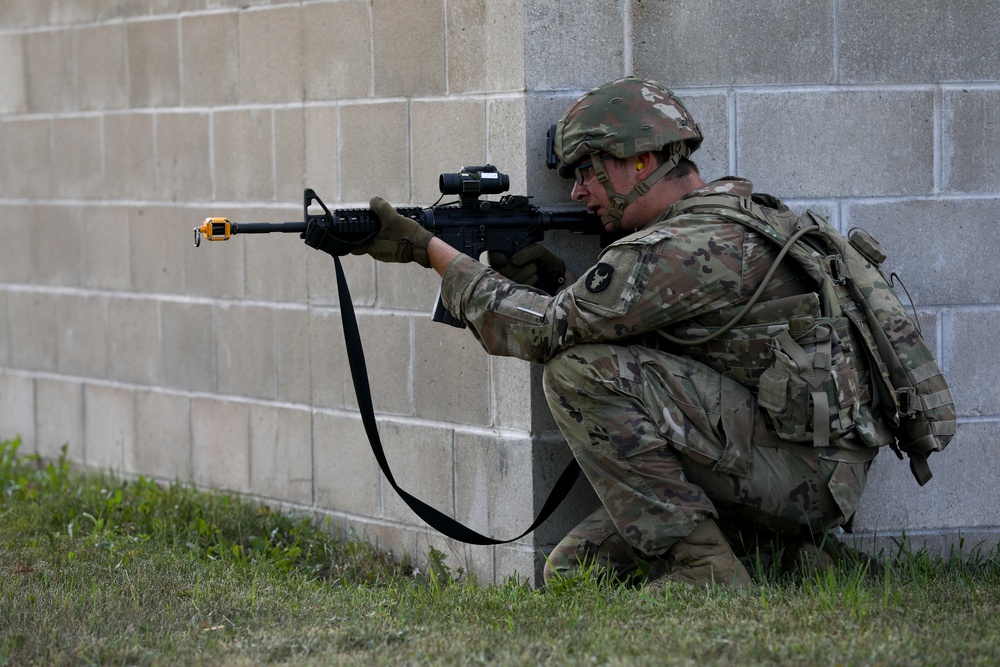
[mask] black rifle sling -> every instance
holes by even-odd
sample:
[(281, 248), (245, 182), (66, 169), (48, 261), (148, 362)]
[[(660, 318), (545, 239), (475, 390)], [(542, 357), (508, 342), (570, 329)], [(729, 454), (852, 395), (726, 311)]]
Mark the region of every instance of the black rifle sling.
[(369, 380), (361, 341), (351, 297), (339, 257), (333, 256), (335, 266), (343, 328), (351, 374), (362, 419), (373, 452), (382, 472), (392, 487), (410, 508), (426, 523), (446, 536), (466, 543), (480, 545), (492, 545), (513, 542), (533, 531), (546, 520), (567, 495), (581, 472), (578, 464), (574, 458), (561, 474), (536, 519), (523, 533), (511, 539), (501, 540), (482, 535), (409, 494), (398, 485), (389, 467), (379, 435), (371, 395)]

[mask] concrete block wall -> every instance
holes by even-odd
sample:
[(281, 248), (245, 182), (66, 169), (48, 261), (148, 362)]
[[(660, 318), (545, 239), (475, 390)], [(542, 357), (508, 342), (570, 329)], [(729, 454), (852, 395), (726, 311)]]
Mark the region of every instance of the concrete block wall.
[[(0, 437), (22, 436), (24, 450), (55, 458), (64, 444), (71, 459), (85, 466), (233, 491), (295, 508), (329, 514), (335, 526), (362, 534), (399, 554), (419, 559), (433, 545), (487, 581), (535, 571), (534, 535), (506, 547), (463, 550), (432, 534), (399, 500), (379, 471), (362, 428), (347, 365), (332, 260), (291, 236), (250, 237), (192, 247), (192, 228), (208, 215), (224, 215), (235, 221), (301, 219), (302, 189), (313, 186), (330, 206), (364, 206), (375, 193), (400, 204), (436, 201), (438, 173), (492, 161), (510, 174), (518, 191), (525, 191), (524, 30), (521, 3), (510, 0), (371, 2), (367, 0), (240, 2), (218, 0), (103, 2), (5, 1), (0, 2), (0, 367)], [(368, 354), (368, 365), (387, 453), (403, 488), (484, 531), (513, 537), (533, 519), (536, 452), (568, 458), (558, 442), (538, 443), (533, 431), (532, 369), (525, 362), (490, 360), (467, 333), (429, 322), (438, 280), (417, 267), (381, 266), (350, 256), (344, 261)]]
[[(330, 206), (363, 206), (374, 193), (398, 203), (433, 203), (438, 173), (489, 160), (512, 175), (512, 191), (531, 193), (540, 204), (567, 201), (567, 185), (543, 167), (544, 132), (568, 102), (585, 89), (630, 72), (663, 81), (685, 98), (707, 137), (696, 159), (707, 179), (737, 172), (796, 207), (814, 206), (842, 228), (864, 226), (881, 239), (919, 308), (955, 391), (962, 420), (951, 449), (930, 459), (936, 478), (921, 490), (889, 453), (878, 459), (855, 526), (866, 534), (892, 538), (905, 530), (943, 546), (963, 536), (996, 541), (995, 448), (1000, 427), (999, 368), (990, 344), (1000, 307), (990, 234), (997, 225), (1000, 76), (1000, 10), (988, 3), (859, 3), (852, 0), (667, 2), (663, 0), (393, 0), (140, 0), (0, 0), (0, 392), (0, 437), (22, 436), (26, 450), (56, 457), (62, 444), (79, 464), (224, 489), (330, 515), (337, 525), (417, 558), (433, 546), (487, 581), (538, 573), (538, 547), (552, 544), (596, 502), (583, 484), (550, 522), (513, 546), (459, 546), (429, 531), (404, 507), (379, 472), (366, 443), (347, 367), (331, 260), (292, 237), (249, 237), (191, 247), (191, 227), (210, 214), (243, 221), (300, 219), (302, 187), (314, 187)], [(344, 262), (365, 344), (383, 439), (398, 480), (406, 489), (487, 534), (510, 537), (526, 527), (569, 455), (554, 428), (540, 393), (540, 369), (516, 360), (487, 358), (469, 334), (428, 321), (438, 282), (431, 272), (348, 257)], [(589, 239), (557, 235), (576, 265), (587, 266), (597, 249)]]

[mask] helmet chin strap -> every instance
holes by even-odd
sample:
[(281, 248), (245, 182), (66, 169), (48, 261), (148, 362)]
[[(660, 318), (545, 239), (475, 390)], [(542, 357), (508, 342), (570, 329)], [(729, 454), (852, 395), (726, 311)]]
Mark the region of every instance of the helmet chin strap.
[(611, 225), (611, 233), (621, 233), (625, 231), (622, 225), (622, 218), (626, 207), (648, 192), (654, 184), (675, 168), (684, 155), (680, 152), (674, 152), (670, 158), (662, 164), (645, 179), (636, 184), (630, 192), (626, 195), (618, 193), (614, 188), (602, 161), (594, 153), (593, 165), (595, 176), (608, 195), (611, 205), (609, 211), (601, 216), (601, 221), (605, 226)]

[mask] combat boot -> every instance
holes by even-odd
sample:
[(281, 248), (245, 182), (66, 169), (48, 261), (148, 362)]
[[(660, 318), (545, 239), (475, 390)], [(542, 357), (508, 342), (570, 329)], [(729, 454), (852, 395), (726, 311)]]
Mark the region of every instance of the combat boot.
[(670, 581), (698, 587), (710, 586), (714, 583), (724, 587), (745, 589), (753, 586), (750, 575), (744, 566), (736, 556), (714, 520), (709, 518), (704, 520), (688, 535), (677, 541), (668, 554), (672, 566), (670, 572), (653, 582), (652, 587), (658, 587)]

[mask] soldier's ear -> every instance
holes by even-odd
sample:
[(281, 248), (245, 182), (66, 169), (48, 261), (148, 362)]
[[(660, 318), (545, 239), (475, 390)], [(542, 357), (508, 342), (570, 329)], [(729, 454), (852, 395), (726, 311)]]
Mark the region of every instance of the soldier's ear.
[(635, 169), (637, 171), (640, 178), (644, 178), (654, 171), (659, 166), (655, 154), (651, 152), (646, 152), (636, 156)]

